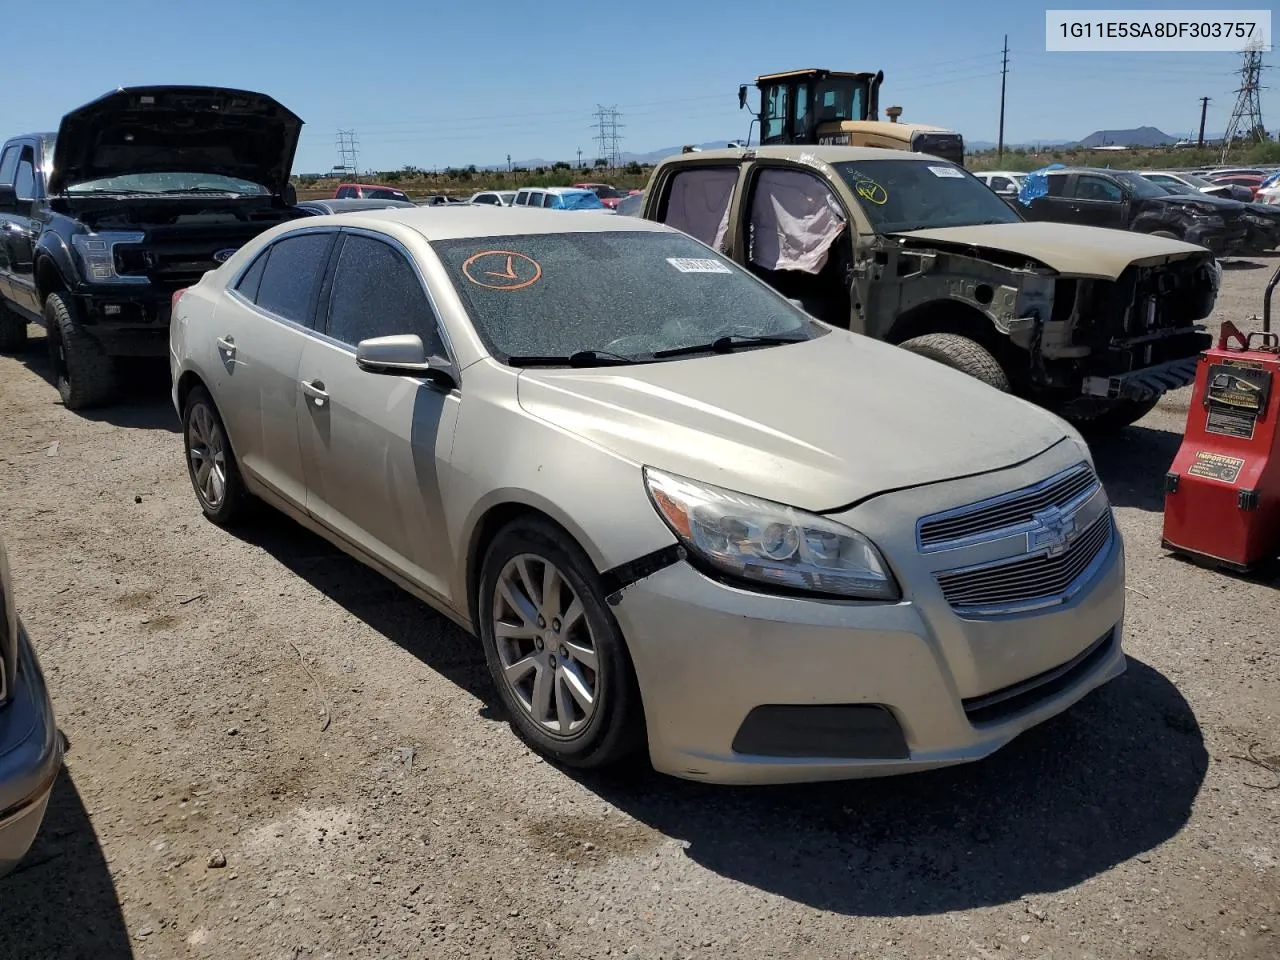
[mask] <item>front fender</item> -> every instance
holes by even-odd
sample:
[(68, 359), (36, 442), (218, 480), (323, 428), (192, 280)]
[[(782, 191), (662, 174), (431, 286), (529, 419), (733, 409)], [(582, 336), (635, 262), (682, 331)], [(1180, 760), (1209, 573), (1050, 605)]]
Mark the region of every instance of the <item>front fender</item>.
[(38, 239), (35, 247), (33, 259), (34, 273), (39, 300), (42, 305), (49, 293), (54, 292), (55, 285), (49, 282), (47, 271), (52, 269), (56, 278), (57, 288), (74, 291), (80, 286), (81, 280), (74, 256), (64, 238), (57, 233), (45, 232)]

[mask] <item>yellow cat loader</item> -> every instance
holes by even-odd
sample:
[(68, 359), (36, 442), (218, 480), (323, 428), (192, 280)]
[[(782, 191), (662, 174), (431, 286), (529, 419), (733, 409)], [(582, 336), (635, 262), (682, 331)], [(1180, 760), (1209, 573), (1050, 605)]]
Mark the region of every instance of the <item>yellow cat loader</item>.
[[(757, 76), (756, 86), (760, 93), (758, 115), (761, 145), (784, 144), (845, 145), (890, 148), (930, 154), (964, 165), (964, 141), (959, 133), (937, 125), (897, 122), (903, 109), (895, 105), (886, 109), (887, 120), (880, 120), (878, 101), (883, 72), (840, 72), (814, 68)], [(748, 85), (739, 86), (740, 109), (747, 106)]]

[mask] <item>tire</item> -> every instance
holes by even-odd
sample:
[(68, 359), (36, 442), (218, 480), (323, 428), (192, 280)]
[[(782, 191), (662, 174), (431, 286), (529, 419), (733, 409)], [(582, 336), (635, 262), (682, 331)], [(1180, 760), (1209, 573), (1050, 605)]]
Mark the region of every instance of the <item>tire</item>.
[(1123, 399), (1113, 401), (1108, 407), (1097, 414), (1089, 417), (1065, 417), (1082, 433), (1098, 435), (1113, 433), (1133, 424), (1151, 412), (1158, 405), (1161, 396), (1141, 401)]
[(103, 352), (102, 348), (86, 334), (79, 324), (74, 303), (60, 294), (51, 294), (45, 302), (44, 314), (48, 346), (57, 389), (65, 406), (70, 409), (83, 409), (103, 405), (114, 397), (117, 385), (115, 360)]
[(902, 348), (967, 374), (1003, 392), (1010, 392), (1010, 384), (1008, 376), (994, 355), (977, 341), (961, 335), (948, 333), (934, 333), (916, 337), (899, 344)]
[(1176, 240), (1181, 240), (1182, 238), (1178, 237), (1175, 233), (1165, 230), (1152, 231), (1151, 236), (1159, 237)]
[[(645, 742), (645, 727), (639, 689), (624, 638), (605, 602), (597, 574), (584, 552), (565, 533), (546, 521), (531, 517), (513, 521), (497, 534), (483, 558), (476, 605), (478, 628), (490, 672), (517, 735), (538, 753), (565, 766), (586, 769), (616, 765), (635, 754)], [(547, 563), (560, 575), (556, 602), (542, 603)], [(579, 600), (581, 613), (572, 623), (560, 624), (555, 614), (571, 611)], [(571, 692), (576, 684), (592, 693), (590, 711)], [(497, 638), (498, 618), (514, 632), (525, 626), (521, 636)], [(524, 674), (509, 673), (508, 666), (523, 663), (529, 667)], [(527, 612), (520, 614), (510, 598), (515, 595)], [(537, 694), (547, 690), (541, 704)], [(518, 571), (522, 562), (527, 579)]]
[[(183, 411), (184, 453), (193, 490), (205, 516), (219, 526), (230, 526), (243, 517), (247, 511), (249, 497), (223, 422), (207, 390), (197, 385), (188, 395)], [(202, 472), (207, 464), (209, 473)]]
[(25, 349), (28, 340), (26, 320), (0, 302), (0, 352), (7, 353), (19, 353)]

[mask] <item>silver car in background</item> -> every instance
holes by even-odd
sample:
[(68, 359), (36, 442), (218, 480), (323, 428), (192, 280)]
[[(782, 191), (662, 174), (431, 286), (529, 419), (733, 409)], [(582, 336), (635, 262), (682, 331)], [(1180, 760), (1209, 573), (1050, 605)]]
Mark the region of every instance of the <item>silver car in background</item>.
[(12, 871), (27, 853), (40, 828), (61, 763), (62, 743), (40, 665), (17, 611), (9, 563), (4, 544), (0, 540), (0, 877)]
[(543, 755), (578, 768), (610, 764), (644, 748), (658, 771), (719, 784), (800, 781), (894, 774), (979, 759), (1123, 672), (1124, 550), (1108, 501), (1081, 436), (1059, 418), (921, 356), (815, 321), (749, 273), (685, 234), (642, 218), (567, 217), (555, 211), (459, 209), (349, 213), (272, 228), (176, 298), (171, 329), (172, 382), (193, 488), (203, 513), (217, 524), (241, 522), (249, 496), (275, 506), (477, 634), (515, 731)]

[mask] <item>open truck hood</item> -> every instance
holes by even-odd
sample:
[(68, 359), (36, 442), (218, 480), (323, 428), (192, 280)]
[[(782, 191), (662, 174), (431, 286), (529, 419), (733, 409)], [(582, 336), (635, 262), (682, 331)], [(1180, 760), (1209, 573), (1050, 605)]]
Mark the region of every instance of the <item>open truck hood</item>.
[(1208, 253), (1203, 247), (1180, 241), (1117, 229), (1051, 222), (1021, 221), (1008, 223), (950, 227), (897, 232), (888, 236), (954, 247), (987, 249), (1025, 256), (1063, 275), (1114, 280), (1130, 265), (1157, 265)]
[(517, 399), (525, 412), (634, 461), (741, 492), (817, 512), (834, 511), (878, 493), (992, 471), (1026, 461), (1074, 434), (1070, 427), (1056, 416), (937, 362), (872, 339), (838, 330), (811, 341), (686, 360), (585, 370), (529, 368), (520, 372)]
[(262, 93), (217, 87), (187, 86), (122, 87), (65, 115), (61, 122), (54, 146), (53, 169), (48, 182), (49, 193), (56, 194), (77, 183), (127, 174), (166, 172), (185, 172), (215, 174), (252, 181), (282, 196), (288, 183), (303, 121), (274, 99)]

